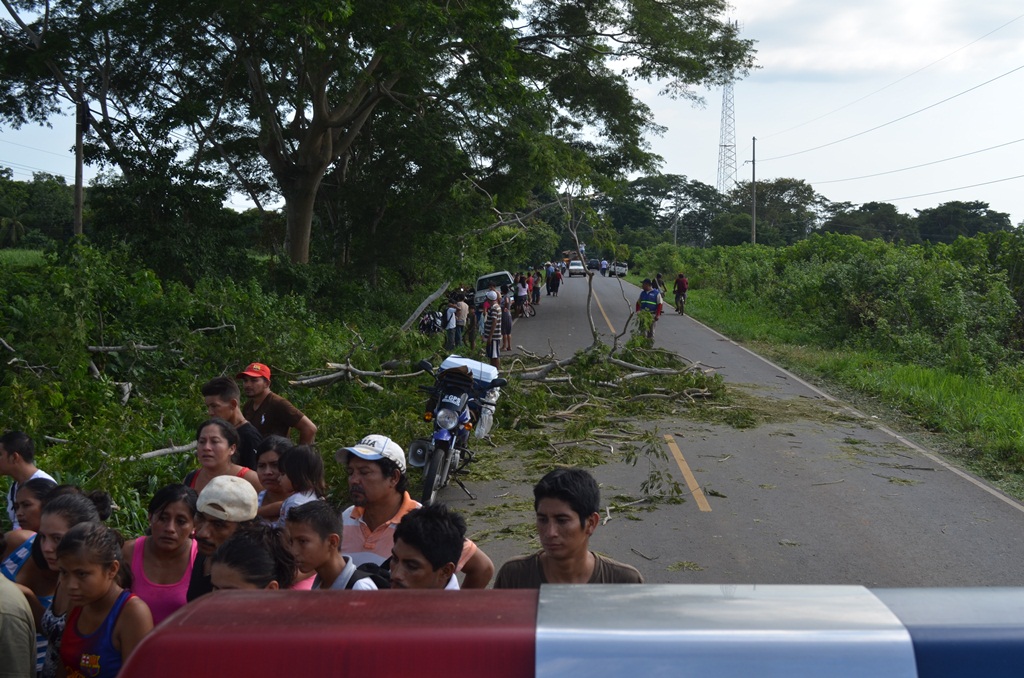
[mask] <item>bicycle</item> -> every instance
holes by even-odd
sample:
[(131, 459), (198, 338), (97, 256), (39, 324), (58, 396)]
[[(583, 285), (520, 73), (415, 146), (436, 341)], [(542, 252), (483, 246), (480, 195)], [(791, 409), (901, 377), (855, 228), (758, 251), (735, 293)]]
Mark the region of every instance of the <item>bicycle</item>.
[(685, 315), (686, 296), (686, 292), (675, 295), (675, 309), (679, 315)]
[(534, 317), (536, 314), (536, 310), (533, 304), (527, 296), (522, 305), (520, 310), (519, 317)]

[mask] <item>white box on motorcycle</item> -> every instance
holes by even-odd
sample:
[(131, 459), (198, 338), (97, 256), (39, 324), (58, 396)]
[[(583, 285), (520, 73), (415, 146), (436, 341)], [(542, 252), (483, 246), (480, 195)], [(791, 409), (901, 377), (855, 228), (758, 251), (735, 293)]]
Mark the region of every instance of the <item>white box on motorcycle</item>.
[(461, 367), (466, 367), (473, 376), (475, 383), (475, 387), (479, 390), (485, 389), (492, 381), (498, 377), (498, 370), (492, 365), (475, 360), (455, 355), (449, 355), (441, 364), (439, 369), (443, 370)]
[(489, 364), (455, 355), (449, 355), (441, 364), (441, 370), (459, 367), (466, 367), (474, 377), (474, 387), (485, 396), (487, 402), (481, 403), (480, 414), (474, 433), (476, 438), (483, 438), (488, 435), (493, 425), (494, 417), (494, 404), (488, 404), (496, 402), (500, 394), (500, 388), (486, 390), (490, 383), (498, 377), (498, 369)]

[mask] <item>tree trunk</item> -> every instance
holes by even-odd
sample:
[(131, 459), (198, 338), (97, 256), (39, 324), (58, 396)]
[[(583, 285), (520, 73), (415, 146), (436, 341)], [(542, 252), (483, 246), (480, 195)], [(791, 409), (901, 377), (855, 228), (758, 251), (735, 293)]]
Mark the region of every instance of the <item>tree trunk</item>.
[[(282, 191), (285, 202), (286, 224), (287, 231), (285, 246), (290, 262), (297, 264), (308, 264), (312, 222), (316, 197), (324, 172), (320, 172), (312, 175), (306, 175), (292, 178), (287, 188)], [(283, 188), (286, 182), (281, 181)]]

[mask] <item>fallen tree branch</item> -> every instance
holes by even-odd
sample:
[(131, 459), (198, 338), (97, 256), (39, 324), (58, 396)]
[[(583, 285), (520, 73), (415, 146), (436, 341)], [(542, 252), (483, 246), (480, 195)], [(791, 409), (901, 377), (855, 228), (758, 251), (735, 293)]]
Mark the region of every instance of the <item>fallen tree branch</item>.
[(127, 344), (114, 346), (86, 346), (87, 350), (92, 353), (113, 353), (129, 351), (153, 351), (161, 349), (159, 345), (151, 345), (139, 344), (132, 341)]
[(553, 361), (531, 372), (525, 372), (514, 375), (523, 380), (544, 380), (550, 372), (558, 368), (562, 368), (571, 364), (575, 361), (576, 355), (566, 359)]
[(217, 331), (225, 329), (236, 330), (236, 326), (233, 324), (224, 324), (219, 326), (198, 328), (191, 331), (193, 333), (210, 332)]
[(413, 323), (418, 319), (425, 309), (445, 292), (451, 283), (450, 280), (444, 282), (436, 291), (426, 298), (401, 327), (402, 332), (410, 331)]
[(128, 458), (132, 460), (147, 459), (172, 454), (184, 452), (189, 452), (196, 449), (198, 443), (194, 441), (187, 444), (178, 446), (172, 446), (148, 452), (141, 455)]

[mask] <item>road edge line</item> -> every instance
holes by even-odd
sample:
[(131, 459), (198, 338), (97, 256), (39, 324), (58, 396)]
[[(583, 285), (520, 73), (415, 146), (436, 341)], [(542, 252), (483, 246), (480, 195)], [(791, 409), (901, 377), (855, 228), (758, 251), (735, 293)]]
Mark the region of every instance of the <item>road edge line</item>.
[(1024, 514), (1024, 504), (1011, 497), (980, 479), (948, 462), (933, 452), (899, 434), (862, 412), (831, 395), (741, 344), (690, 316), (686, 316), (693, 322), (775, 369), (781, 372), (828, 401), (837, 405), (859, 418), (875, 424), (880, 430), (905, 446), (917, 452), (1017, 510)]

